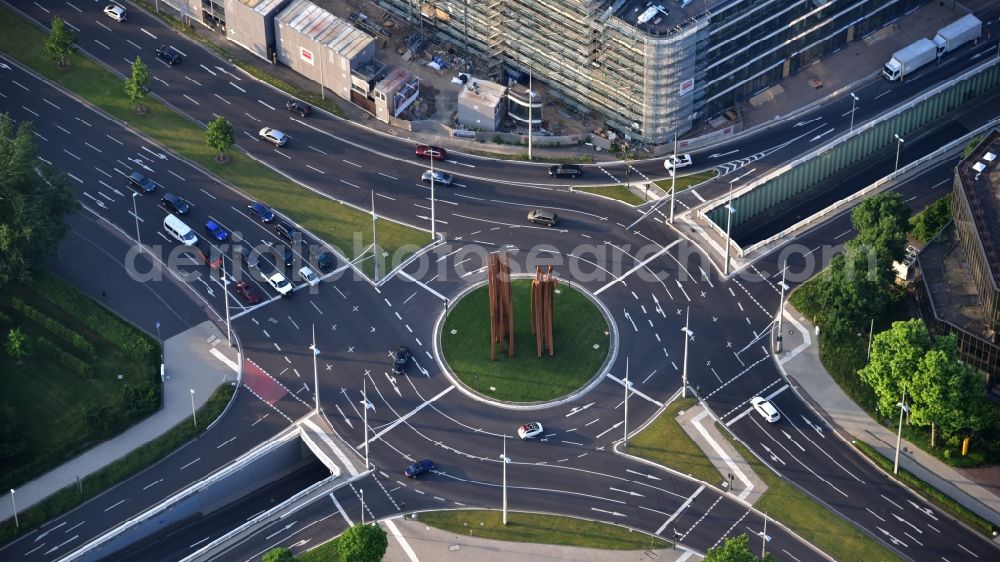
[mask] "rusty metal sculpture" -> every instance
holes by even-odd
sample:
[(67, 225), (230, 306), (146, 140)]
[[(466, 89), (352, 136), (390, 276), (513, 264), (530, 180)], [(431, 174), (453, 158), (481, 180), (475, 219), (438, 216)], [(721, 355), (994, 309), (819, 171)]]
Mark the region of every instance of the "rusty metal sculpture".
[(552, 274), (552, 266), (549, 266), (547, 273), (543, 274), (540, 267), (536, 266), (536, 275), (532, 282), (531, 293), (531, 309), (532, 331), (536, 338), (537, 357), (541, 357), (544, 351), (548, 351), (549, 356), (554, 356), (553, 321), (553, 302), (554, 292), (557, 281)]
[(507, 354), (510, 358), (514, 356), (514, 328), (513, 305), (511, 297), (511, 279), (507, 253), (496, 252), (489, 254), (487, 262), (487, 273), (489, 296), (491, 336), (490, 358), (495, 361), (498, 345), (502, 351), (506, 341)]

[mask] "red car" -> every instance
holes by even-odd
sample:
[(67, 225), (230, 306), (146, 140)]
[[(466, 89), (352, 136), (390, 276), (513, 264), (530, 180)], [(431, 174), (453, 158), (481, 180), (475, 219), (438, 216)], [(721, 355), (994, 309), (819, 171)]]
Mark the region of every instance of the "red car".
[(447, 152), (444, 148), (428, 145), (417, 145), (415, 153), (417, 157), (431, 159), (439, 161), (444, 161), (447, 157)]
[(248, 304), (257, 304), (260, 300), (260, 294), (256, 290), (253, 285), (245, 281), (240, 281), (235, 286), (238, 293), (245, 298)]

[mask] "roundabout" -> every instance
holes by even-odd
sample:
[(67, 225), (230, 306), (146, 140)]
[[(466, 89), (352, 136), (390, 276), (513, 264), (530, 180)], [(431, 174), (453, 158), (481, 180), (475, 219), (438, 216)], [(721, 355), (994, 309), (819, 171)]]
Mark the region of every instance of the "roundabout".
[(511, 284), (514, 318), (513, 356), (508, 356), (506, 349), (498, 347), (495, 361), (490, 359), (490, 325), (488, 289), (485, 283), (466, 291), (450, 309), (442, 324), (439, 339), (444, 361), (453, 378), (467, 389), (486, 399), (504, 403), (531, 404), (553, 401), (576, 392), (595, 379), (603, 370), (611, 351), (612, 332), (605, 314), (591, 296), (563, 282), (555, 288), (553, 298), (553, 327), (554, 355), (543, 352), (541, 358), (537, 354), (536, 339), (531, 329), (530, 279), (514, 279)]

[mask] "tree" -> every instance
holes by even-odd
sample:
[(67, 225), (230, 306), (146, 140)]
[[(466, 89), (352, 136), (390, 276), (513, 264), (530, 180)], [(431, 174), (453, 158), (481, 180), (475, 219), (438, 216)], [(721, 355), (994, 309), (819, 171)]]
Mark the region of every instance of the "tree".
[(353, 526), (343, 533), (338, 542), (338, 552), (342, 560), (348, 560), (352, 562), (379, 562), (385, 554), (388, 544), (386, 532), (378, 525), (359, 524)]
[(926, 207), (924, 211), (917, 215), (911, 220), (912, 228), (911, 232), (914, 238), (921, 241), (927, 242), (943, 228), (951, 218), (951, 196), (945, 196), (934, 203)]
[(27, 448), (27, 442), (22, 425), (16, 415), (16, 413), (7, 403), (0, 406), (0, 459), (11, 459), (22, 453)]
[(223, 116), (218, 116), (208, 124), (206, 132), (206, 144), (219, 152), (216, 160), (222, 162), (225, 158), (225, 151), (232, 147), (235, 142), (234, 130), (231, 124)]
[(15, 128), (15, 122), (6, 114), (0, 114), (0, 188), (0, 286), (29, 278), (33, 268), (50, 255), (68, 228), (64, 217), (76, 210), (79, 205), (64, 175), (53, 171), (49, 166), (38, 162), (33, 130), (30, 122), (22, 122)]
[[(859, 378), (873, 388), (877, 398), (878, 410), (883, 416), (890, 416), (895, 412), (904, 388), (910, 394), (912, 380), (920, 365), (921, 361), (931, 346), (931, 339), (921, 319), (894, 322), (890, 329), (873, 336), (870, 364), (858, 371)], [(912, 393), (907, 402), (915, 402)]]
[(818, 310), (822, 311), (823, 329), (828, 336), (835, 339), (854, 333), (874, 317), (882, 313), (889, 301), (888, 287), (882, 279), (878, 260), (859, 246), (849, 243), (845, 252), (834, 257), (821, 278), (814, 296)]
[(13, 328), (9, 330), (6, 345), (6, 349), (9, 355), (15, 359), (20, 359), (28, 355), (29, 351), (27, 337), (20, 328)]
[(125, 92), (134, 107), (134, 111), (138, 112), (144, 109), (140, 102), (148, 94), (148, 84), (150, 77), (149, 69), (141, 60), (138, 55), (131, 65), (131, 75), (125, 80), (124, 85)]
[(906, 242), (906, 234), (909, 229), (910, 208), (903, 202), (900, 193), (886, 192), (864, 200), (853, 209), (851, 216), (852, 224), (857, 231), (856, 243), (872, 248), (877, 254), (879, 262), (887, 264), (890, 275), (892, 261), (902, 259)]
[(75, 43), (76, 39), (76, 35), (74, 31), (68, 27), (62, 19), (57, 16), (54, 16), (51, 25), (51, 31), (44, 44), (44, 49), (57, 60), (60, 67), (66, 67), (68, 64), (67, 57), (71, 54), (75, 53), (76, 49)]
[(288, 548), (278, 547), (269, 551), (262, 556), (262, 562), (294, 562), (295, 558), (292, 552)]
[(983, 386), (979, 377), (970, 366), (958, 360), (956, 340), (954, 334), (936, 340), (934, 349), (928, 350), (921, 359), (913, 377), (914, 406), (909, 420), (918, 425), (932, 425), (932, 444), (935, 427), (939, 427), (946, 435), (956, 435), (965, 428), (972, 434), (982, 430), (987, 422), (983, 393)]
[(748, 535), (742, 534), (736, 537), (726, 539), (722, 544), (716, 547), (709, 549), (702, 562), (775, 562), (776, 559), (769, 553), (764, 554), (764, 558), (758, 558), (750, 547)]

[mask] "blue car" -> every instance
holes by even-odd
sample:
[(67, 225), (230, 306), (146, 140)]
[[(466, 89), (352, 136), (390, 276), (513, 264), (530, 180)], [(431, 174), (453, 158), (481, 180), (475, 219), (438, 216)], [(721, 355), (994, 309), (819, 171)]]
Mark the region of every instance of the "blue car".
[(435, 467), (434, 463), (429, 458), (409, 465), (404, 471), (404, 475), (410, 478), (415, 478), (419, 475), (434, 469)]
[(213, 237), (218, 241), (224, 241), (228, 239), (229, 233), (223, 228), (213, 220), (209, 220), (205, 226), (206, 231)]
[(259, 218), (263, 223), (269, 223), (273, 221), (275, 217), (273, 211), (263, 204), (253, 201), (248, 206), (248, 210)]

